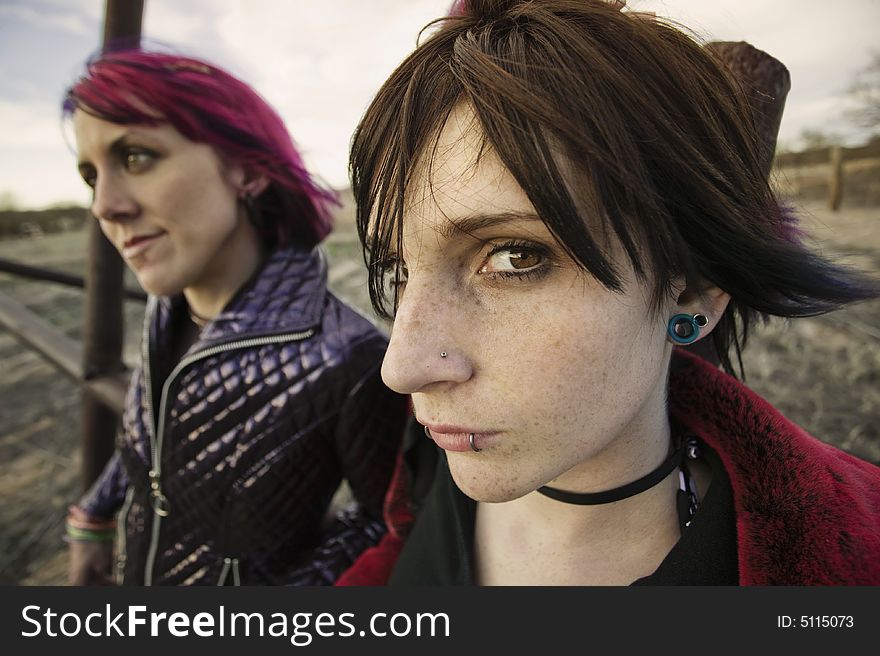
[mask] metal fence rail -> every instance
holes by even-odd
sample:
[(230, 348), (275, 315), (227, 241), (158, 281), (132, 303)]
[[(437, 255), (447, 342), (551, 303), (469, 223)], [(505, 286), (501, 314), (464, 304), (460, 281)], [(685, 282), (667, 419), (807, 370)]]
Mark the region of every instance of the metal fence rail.
[(125, 370), (90, 378), (86, 376), (83, 364), (83, 350), (82, 345), (51, 326), (47, 322), (10, 296), (0, 292), (0, 324), (8, 330), (19, 340), (41, 354), (59, 370), (88, 389), (95, 399), (114, 412), (117, 416), (121, 415), (130, 374)]
[[(8, 273), (30, 279), (57, 283), (66, 286), (84, 289), (87, 281), (82, 277), (65, 272), (43, 267), (36, 267), (5, 259), (0, 258), (0, 272)], [(140, 289), (123, 288), (123, 296), (127, 299), (145, 302), (147, 298), (147, 293)]]

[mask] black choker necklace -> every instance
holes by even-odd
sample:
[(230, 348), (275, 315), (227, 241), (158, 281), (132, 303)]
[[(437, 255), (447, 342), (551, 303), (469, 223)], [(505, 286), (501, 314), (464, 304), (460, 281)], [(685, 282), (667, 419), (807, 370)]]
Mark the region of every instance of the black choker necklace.
[(698, 439), (691, 437), (685, 440), (677, 440), (676, 450), (654, 470), (637, 480), (625, 485), (598, 493), (576, 493), (543, 486), (538, 488), (538, 492), (552, 499), (571, 504), (582, 505), (597, 505), (610, 503), (631, 497), (652, 488), (666, 478), (676, 467), (680, 468), (680, 485), (676, 500), (677, 510), (681, 533), (689, 526), (700, 504), (695, 486), (687, 466), (687, 461), (699, 459), (701, 450)]
[(593, 493), (578, 493), (561, 490), (545, 486), (540, 487), (537, 491), (546, 496), (562, 502), (579, 505), (599, 505), (615, 502), (636, 495), (653, 487), (662, 481), (677, 467), (681, 465), (684, 454), (684, 445), (680, 445), (668, 458), (655, 469), (637, 480), (625, 485), (605, 491)]

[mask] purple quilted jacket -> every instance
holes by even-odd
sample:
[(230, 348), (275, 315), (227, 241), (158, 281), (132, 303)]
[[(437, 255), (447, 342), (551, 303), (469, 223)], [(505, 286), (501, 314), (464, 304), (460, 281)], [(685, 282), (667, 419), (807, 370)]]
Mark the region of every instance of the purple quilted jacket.
[[(364, 549), (382, 536), (381, 505), (392, 471), (406, 412), (406, 398), (387, 390), (378, 374), (387, 339), (365, 318), (333, 296), (326, 288), (326, 266), (321, 253), (282, 249), (275, 252), (177, 363), (170, 361), (170, 328), (187, 315), (183, 298), (150, 298), (145, 319), (142, 366), (134, 372), (129, 390), (118, 452), (79, 505), (93, 516), (110, 517), (119, 510), (118, 574), (122, 582), (133, 584), (328, 584)], [(336, 535), (321, 535), (321, 525), (331, 499), (344, 477), (367, 520), (345, 516)]]

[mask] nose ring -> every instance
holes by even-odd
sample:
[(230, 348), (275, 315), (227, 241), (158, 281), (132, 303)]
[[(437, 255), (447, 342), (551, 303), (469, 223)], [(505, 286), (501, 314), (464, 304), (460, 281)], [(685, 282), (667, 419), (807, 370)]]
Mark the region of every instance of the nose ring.
[(445, 351), (443, 351), (440, 353), (440, 357), (442, 358), (446, 358), (448, 355), (449, 354)]

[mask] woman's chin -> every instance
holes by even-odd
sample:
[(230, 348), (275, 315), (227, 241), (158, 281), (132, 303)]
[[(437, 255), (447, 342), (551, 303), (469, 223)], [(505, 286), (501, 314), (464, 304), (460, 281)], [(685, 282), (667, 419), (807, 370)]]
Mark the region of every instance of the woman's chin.
[(141, 288), (148, 294), (154, 296), (161, 296), (168, 297), (173, 296), (181, 292), (182, 288), (178, 285), (171, 284), (170, 281), (162, 280), (149, 275), (135, 275)]
[(151, 296), (173, 296), (183, 291), (183, 287), (167, 277), (162, 275), (160, 271), (156, 271), (153, 267), (145, 267), (140, 269), (131, 268), (141, 288)]
[(487, 503), (501, 503), (514, 500), (531, 492), (535, 489), (514, 479), (506, 479), (493, 472), (488, 472), (485, 467), (456, 467), (450, 461), (450, 470), (453, 480), (462, 493), (476, 501)]

